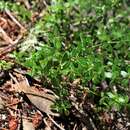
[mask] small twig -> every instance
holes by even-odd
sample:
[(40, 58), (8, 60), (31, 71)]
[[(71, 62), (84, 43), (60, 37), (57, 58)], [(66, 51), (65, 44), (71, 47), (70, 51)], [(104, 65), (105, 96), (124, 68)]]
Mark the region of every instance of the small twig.
[(77, 124), (75, 124), (73, 130), (76, 130)]
[[(43, 120), (46, 126), (47, 126), (47, 130), (51, 130), (51, 128), (48, 124), (45, 118)], [(46, 128), (45, 127), (45, 129), (46, 129)]]
[(16, 19), (11, 13), (10, 11), (6, 9), (5, 11), (7, 15), (11, 18), (14, 23), (16, 23), (16, 25), (18, 25), (24, 32), (26, 30)]
[(66, 130), (63, 128), (53, 120), (53, 119), (48, 113), (47, 115), (49, 118), (54, 124), (56, 126), (61, 130)]
[(21, 92), (20, 89), (20, 85), (15, 77), (14, 77), (10, 72), (9, 75), (12, 79), (17, 85), (19, 91)]
[(15, 84), (19, 85), (19, 84), (16, 78), (10, 73), (9, 74), (9, 75), (15, 83)]
[(5, 107), (10, 107), (18, 104), (19, 103), (23, 102), (21, 101), (17, 101), (17, 102), (5, 105), (7, 106)]
[[(19, 35), (17, 39), (14, 41), (10, 41), (11, 45), (10, 45), (6, 47), (2, 50), (0, 52), (0, 58), (4, 56), (9, 53), (15, 49), (19, 41), (22, 37), (22, 35)], [(0, 28), (1, 30), (1, 26)]]
[(5, 18), (1, 17), (0, 18), (0, 25), (2, 28), (6, 28), (7, 26), (7, 20)]
[(48, 6), (45, 0), (43, 2), (46, 8)]
[(28, 0), (22, 0), (27, 9), (30, 9), (31, 7)]
[(17, 39), (14, 41), (11, 39), (3, 29), (4, 28), (0, 27), (0, 33), (2, 34), (1, 37), (2, 38), (7, 42), (5, 43), (11, 44), (13, 44), (6, 47), (0, 51), (0, 58), (4, 57), (5, 55), (14, 50), (17, 44), (22, 37), (22, 34), (25, 32), (26, 30), (13, 16), (10, 11), (6, 9), (6, 12), (9, 17), (13, 20), (13, 22), (21, 28), (21, 33), (23, 33), (19, 35)]
[(5, 100), (8, 100), (8, 98), (2, 95), (0, 95), (0, 99), (1, 98)]
[(4, 47), (6, 48), (1, 51), (0, 52), (0, 58), (1, 58), (10, 52), (14, 50), (17, 44), (17, 43), (10, 45), (6, 47)]
[(0, 33), (3, 35), (1, 37), (7, 42), (5, 43), (9, 43), (13, 44), (14, 42), (13, 41), (1, 27), (0, 28)]

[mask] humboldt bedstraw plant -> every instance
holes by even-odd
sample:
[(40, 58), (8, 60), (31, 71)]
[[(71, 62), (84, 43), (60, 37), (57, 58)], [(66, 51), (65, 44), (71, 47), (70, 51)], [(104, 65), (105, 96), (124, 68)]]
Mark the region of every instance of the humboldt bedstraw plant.
[[(66, 0), (68, 1), (60, 0), (54, 0), (47, 10), (43, 18), (38, 21), (37, 22), (30, 32), (29, 35), (21, 45), (20, 51), (14, 53), (17, 60), (24, 65), (31, 68), (30, 75), (40, 79), (47, 88), (50, 84), (53, 90), (61, 97), (59, 101), (56, 106), (56, 110), (63, 112), (68, 111), (71, 106), (71, 102), (69, 102), (67, 98), (69, 94), (70, 85), (75, 79), (79, 78), (81, 82), (80, 83), (81, 88), (89, 88), (93, 92), (97, 94), (100, 98), (97, 104), (99, 106), (111, 109), (114, 103), (119, 109), (121, 107), (128, 103), (128, 97), (126, 93), (122, 93), (122, 91), (119, 91), (118, 86), (122, 88), (127, 88), (128, 86), (130, 75), (130, 68), (129, 61), (130, 55), (129, 51), (130, 47), (130, 42), (129, 15), (129, 10), (124, 9), (126, 8), (125, 4), (123, 0), (93, 0), (95, 1), (89, 0)], [(105, 80), (108, 86), (107, 89), (103, 90), (100, 84)], [(78, 88), (81, 94), (83, 89)], [(25, 45), (29, 45), (26, 48)], [(89, 82), (91, 82), (91, 88)], [(91, 94), (95, 96), (92, 92)], [(102, 90), (100, 93), (99, 90)]]

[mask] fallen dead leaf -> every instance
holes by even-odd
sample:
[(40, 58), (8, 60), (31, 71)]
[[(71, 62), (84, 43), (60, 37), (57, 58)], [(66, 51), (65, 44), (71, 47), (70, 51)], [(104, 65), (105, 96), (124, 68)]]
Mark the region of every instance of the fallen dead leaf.
[(34, 91), (36, 90), (32, 88), (30, 91), (26, 92), (26, 94), (30, 101), (40, 110), (50, 115), (58, 116), (60, 115), (51, 111), (51, 106), (55, 104), (54, 103), (56, 98), (54, 95), (46, 93), (42, 91)]
[(40, 113), (39, 115), (38, 111), (34, 116), (32, 120), (34, 127), (36, 128), (40, 125), (42, 121), (42, 117)]
[(112, 123), (112, 121), (110, 115), (106, 112), (105, 111), (102, 115), (103, 117), (102, 118), (103, 122), (110, 124)]
[(57, 98), (57, 96), (56, 95), (51, 93), (52, 94), (42, 91), (41, 91), (35, 87), (30, 87), (30, 86), (26, 78), (25, 78), (19, 82), (17, 81), (16, 80), (12, 75), (10, 75), (16, 83), (14, 84), (12, 84), (12, 88), (17, 92), (24, 92), (32, 104), (41, 111), (46, 113), (46, 114), (55, 116), (59, 116), (59, 114), (57, 113), (52, 112), (51, 107), (53, 104), (54, 106), (55, 101)]
[(18, 121), (15, 117), (11, 117), (10, 121), (9, 122), (9, 130), (17, 130), (18, 125)]

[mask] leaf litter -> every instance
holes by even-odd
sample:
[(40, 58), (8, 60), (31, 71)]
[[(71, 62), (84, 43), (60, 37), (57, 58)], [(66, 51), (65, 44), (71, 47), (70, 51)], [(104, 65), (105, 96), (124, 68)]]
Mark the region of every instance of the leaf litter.
[[(40, 90), (35, 87), (30, 87), (30, 86), (26, 78), (23, 78), (23, 75), (21, 78), (23, 79), (19, 79), (22, 81), (18, 82), (17, 83), (17, 80), (15, 84), (12, 84), (12, 90), (13, 88), (15, 92), (19, 92), (19, 93), (23, 92), (28, 98), (32, 104), (36, 106), (39, 110), (46, 113), (47, 114), (55, 116), (57, 116), (60, 114), (53, 113), (51, 110), (51, 106), (55, 104), (54, 103), (57, 97), (55, 96), (57, 95), (50, 94), (44, 91), (45, 90)], [(14, 77), (11, 75), (10, 73), (11, 77)]]
[[(7, 82), (1, 87), (0, 92), (1, 93), (0, 97), (0, 108), (1, 110), (5, 109), (9, 114), (10, 118), (5, 122), (9, 122), (8, 126), (9, 128), (9, 130), (16, 130), (18, 127), (20, 123), (20, 119), (22, 118), (22, 124), (23, 130), (32, 130), (40, 126), (43, 121), (42, 117), (43, 119), (44, 112), (50, 119), (50, 115), (53, 116), (59, 116), (59, 113), (54, 112), (52, 111), (52, 107), (54, 104), (56, 99), (58, 99), (58, 96), (57, 96), (50, 90), (42, 88), (38, 88), (34, 86), (30, 86), (27, 79), (23, 75), (15, 73), (12, 73), (14, 74), (9, 73), (10, 77), (10, 81)], [(5, 97), (3, 96), (6, 92), (7, 93)], [(57, 126), (57, 123), (52, 119), (56, 124)], [(29, 118), (28, 116), (29, 114)]]

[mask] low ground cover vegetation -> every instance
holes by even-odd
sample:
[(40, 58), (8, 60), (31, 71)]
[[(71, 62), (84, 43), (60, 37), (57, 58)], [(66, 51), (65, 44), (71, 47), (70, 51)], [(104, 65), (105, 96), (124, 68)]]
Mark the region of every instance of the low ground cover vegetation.
[[(125, 0), (92, 0), (61, 0), (43, 1), (39, 0), (33, 1), (16, 1), (2, 0), (0, 3), (0, 8), (1, 12), (0, 17), (0, 27), (2, 34), (1, 41), (6, 44), (0, 44), (0, 72), (0, 82), (2, 89), (0, 89), (1, 93), (5, 93), (3, 89), (6, 89), (9, 94), (6, 96), (14, 96), (18, 98), (23, 97), (23, 110), (25, 113), (25, 107), (28, 107), (25, 102), (29, 103), (27, 99), (33, 104), (32, 112), (35, 116), (35, 118), (28, 112), (32, 119), (32, 123), (35, 129), (40, 129), (50, 127), (47, 129), (60, 129), (73, 130), (87, 129), (114, 130), (116, 129), (125, 130), (129, 129), (129, 114), (130, 70), (130, 22), (130, 15), (129, 1)], [(25, 126), (26, 122), (24, 118), (23, 129), (33, 129)], [(42, 101), (39, 103), (46, 104), (45, 106), (37, 104), (36, 100)], [(48, 115), (47, 121), (41, 121), (42, 119), (46, 119), (44, 114)], [(41, 95), (46, 95), (47, 100), (42, 99)], [(7, 81), (9, 82), (11, 90), (7, 88)], [(42, 89), (44, 89), (50, 93), (45, 94)], [(37, 124), (33, 122), (35, 119), (39, 120)], [(12, 89), (12, 85), (15, 93), (10, 93)], [(12, 130), (9, 125), (2, 126), (2, 128), (6, 126)], [(38, 110), (43, 113), (39, 115)], [(24, 86), (28, 86), (30, 88), (22, 87)], [(6, 107), (9, 105), (6, 101)], [(19, 96), (15, 96), (17, 92)], [(16, 101), (14, 105), (18, 105)], [(58, 118), (54, 116), (58, 114)], [(19, 28), (20, 32), (16, 30)], [(51, 99), (54, 103), (49, 101)], [(48, 123), (50, 119), (52, 122)], [(13, 115), (13, 120), (15, 116)], [(51, 115), (55, 117), (50, 117)]]

